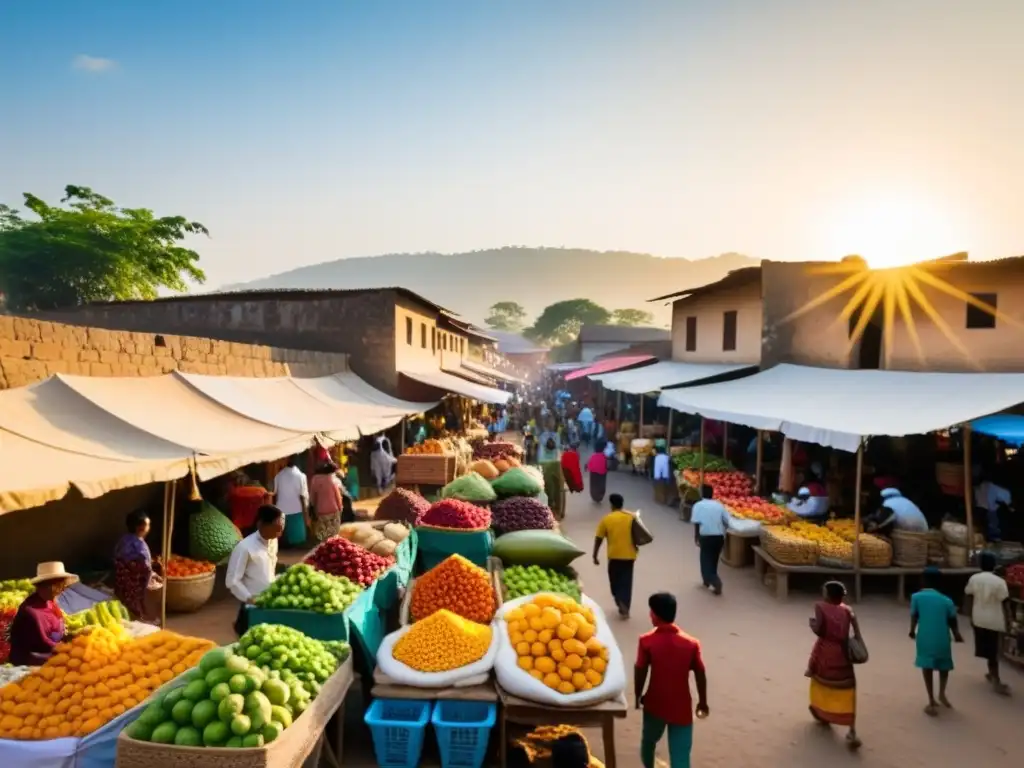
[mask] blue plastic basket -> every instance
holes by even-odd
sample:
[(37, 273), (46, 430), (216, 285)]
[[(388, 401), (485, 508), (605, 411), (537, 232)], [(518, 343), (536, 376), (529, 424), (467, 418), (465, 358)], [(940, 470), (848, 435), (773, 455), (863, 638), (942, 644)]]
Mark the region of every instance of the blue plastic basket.
[(371, 730), (377, 762), (380, 768), (416, 768), (420, 759), (427, 724), (430, 720), (432, 703), (428, 701), (393, 699), (375, 699), (364, 715), (364, 721)]
[(490, 733), (496, 721), (496, 705), (492, 703), (467, 701), (440, 700), (436, 704), (431, 720), (440, 750), (442, 768), (481, 768), (486, 756)]

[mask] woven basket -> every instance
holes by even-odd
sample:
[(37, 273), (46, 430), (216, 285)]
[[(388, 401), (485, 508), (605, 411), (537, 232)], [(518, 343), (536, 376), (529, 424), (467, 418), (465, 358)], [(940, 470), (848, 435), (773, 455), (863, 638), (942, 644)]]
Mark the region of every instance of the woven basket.
[(893, 548), (888, 542), (879, 537), (868, 534), (861, 534), (859, 538), (859, 552), (861, 565), (866, 568), (882, 568), (891, 567), (893, 560)]
[(762, 547), (770, 556), (780, 564), (800, 566), (807, 565), (813, 566), (817, 564), (819, 555), (819, 548), (817, 542), (789, 537), (782, 537), (775, 533), (772, 526), (763, 526), (760, 539)]
[(929, 542), (929, 534), (925, 532), (914, 532), (898, 530), (894, 530), (892, 535), (893, 547), (893, 561), (898, 567), (915, 568), (923, 568), (928, 564)]
[(953, 544), (946, 544), (946, 561), (949, 568), (965, 568), (968, 564), (968, 552), (967, 548)]
[(184, 577), (170, 577), (166, 579), (166, 601), (168, 610), (179, 613), (195, 612), (208, 602), (213, 594), (215, 585), (216, 571), (211, 571), (207, 573)]
[(841, 558), (825, 556), (819, 556), (818, 561), (818, 566), (841, 569), (853, 569), (853, 564), (852, 560), (848, 560)]

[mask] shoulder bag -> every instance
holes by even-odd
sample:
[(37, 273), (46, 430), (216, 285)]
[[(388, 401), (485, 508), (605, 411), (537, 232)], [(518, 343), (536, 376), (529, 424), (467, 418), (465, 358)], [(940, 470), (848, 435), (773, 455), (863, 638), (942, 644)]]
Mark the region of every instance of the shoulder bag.
[(847, 640), (847, 657), (852, 664), (857, 665), (866, 663), (869, 659), (869, 653), (865, 643), (859, 631), (854, 623), (854, 635)]
[(648, 529), (641, 520), (639, 510), (634, 514), (631, 526), (631, 532), (632, 542), (635, 548), (639, 548), (653, 542), (654, 538)]

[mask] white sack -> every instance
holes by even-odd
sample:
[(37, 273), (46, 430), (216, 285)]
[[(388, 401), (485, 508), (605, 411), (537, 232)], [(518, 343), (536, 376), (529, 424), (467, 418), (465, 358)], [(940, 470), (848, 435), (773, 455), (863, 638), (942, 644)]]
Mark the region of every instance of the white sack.
[(394, 658), (393, 651), (395, 644), (415, 625), (408, 625), (384, 637), (377, 653), (377, 664), (382, 673), (398, 684), (414, 687), (428, 688), (464, 687), (480, 684), (485, 681), (494, 665), (498, 650), (498, 631), (495, 624), (491, 624), (492, 634), (491, 644), (483, 657), (479, 660), (468, 665), (444, 672), (428, 673), (415, 670)]

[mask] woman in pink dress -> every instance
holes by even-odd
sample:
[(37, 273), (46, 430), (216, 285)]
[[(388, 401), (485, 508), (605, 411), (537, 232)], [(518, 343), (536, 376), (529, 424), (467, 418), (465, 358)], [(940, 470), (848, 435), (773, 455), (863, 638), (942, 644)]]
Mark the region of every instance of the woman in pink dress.
[(588, 460), (586, 467), (590, 477), (590, 494), (594, 503), (599, 503), (603, 501), (606, 493), (607, 471), (607, 459), (603, 451), (605, 447), (603, 443), (595, 446), (595, 451)]
[(815, 605), (815, 615), (810, 620), (810, 628), (817, 638), (810, 657), (806, 674), (810, 679), (810, 713), (822, 725), (848, 726), (847, 742), (851, 749), (857, 749), (861, 743), (855, 731), (856, 697), (856, 677), (849, 653), (849, 641), (851, 634), (859, 638), (860, 632), (855, 613), (843, 602), (847, 591), (841, 582), (831, 581), (824, 585), (823, 594), (824, 599)]

